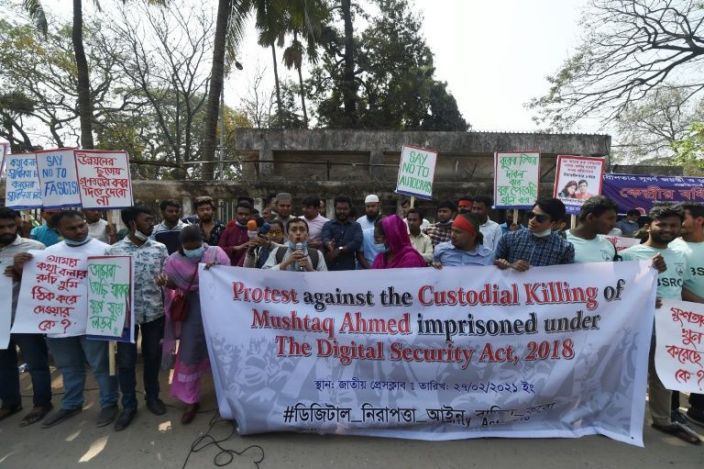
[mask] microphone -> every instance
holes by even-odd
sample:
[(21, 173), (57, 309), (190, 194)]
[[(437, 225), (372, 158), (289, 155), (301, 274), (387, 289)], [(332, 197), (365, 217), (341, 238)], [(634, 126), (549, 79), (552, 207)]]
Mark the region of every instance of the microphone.
[(256, 237), (258, 233), (257, 228), (257, 224), (256, 220), (249, 220), (247, 223), (247, 229), (248, 239), (252, 239)]
[(261, 236), (266, 235), (271, 229), (271, 225), (267, 224), (269, 223), (264, 223), (259, 227), (258, 232), (258, 234)]
[[(305, 245), (302, 243), (300, 242), (295, 244), (295, 251), (299, 251), (304, 252), (305, 248)], [(296, 262), (295, 269), (295, 270), (299, 271), (303, 271), (304, 269), (300, 266), (298, 262)]]

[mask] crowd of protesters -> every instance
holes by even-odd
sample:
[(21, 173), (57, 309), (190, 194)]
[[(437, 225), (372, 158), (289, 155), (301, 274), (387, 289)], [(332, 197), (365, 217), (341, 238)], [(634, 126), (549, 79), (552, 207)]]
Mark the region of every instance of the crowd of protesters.
[[(147, 410), (159, 416), (166, 412), (159, 389), (159, 369), (174, 368), (170, 394), (185, 404), (181, 423), (190, 423), (199, 411), (201, 375), (210, 369), (199, 299), (198, 263), (305, 272), (402, 268), (451, 268), (457, 266), (492, 266), (524, 272), (533, 267), (589, 262), (650, 259), (659, 276), (657, 297), (704, 303), (704, 205), (657, 206), (645, 217), (637, 210), (628, 211), (624, 219), (618, 220), (619, 207), (603, 196), (587, 197), (572, 229), (563, 202), (554, 198), (538, 199), (528, 212), (513, 214), (502, 225), (491, 219), (493, 200), (486, 196), (464, 196), (455, 201), (439, 201), (430, 221), (409, 199), (401, 200), (399, 213), (381, 214), (381, 199), (372, 193), (364, 199), (364, 213), (356, 217), (352, 200), (344, 195), (334, 198), (333, 219), (326, 218), (320, 197), (308, 196), (296, 207), (291, 194), (280, 193), (259, 212), (248, 197), (239, 198), (233, 221), (217, 221), (215, 204), (210, 197), (195, 198), (195, 214), (185, 216), (178, 201), (168, 200), (160, 203), (161, 222), (155, 225), (155, 215), (141, 205), (126, 209), (120, 214), (125, 228), (118, 232), (95, 211), (42, 211), (43, 224), (30, 230), (16, 211), (0, 208), (0, 257), (13, 259), (5, 274), (14, 277), (13, 318), (24, 264), (36, 249), (76, 255), (125, 255), (133, 257), (135, 268), (134, 294), (135, 332), (141, 336), (144, 391)], [(0, 421), (22, 410), (17, 356), (20, 351), (33, 385), (33, 409), (22, 418), (21, 426), (40, 422), (44, 428), (52, 427), (79, 413), (83, 409), (86, 362), (98, 382), (100, 409), (97, 426), (114, 425), (116, 431), (125, 429), (137, 414), (137, 344), (120, 343), (117, 350), (117, 376), (108, 373), (108, 342), (87, 340), (85, 336), (12, 334), (9, 348), (0, 351)], [(649, 376), (649, 405), (653, 427), (696, 445), (701, 441), (690, 424), (704, 425), (704, 395), (690, 395), (687, 415), (680, 413), (679, 394), (666, 389), (655, 374), (651, 349)], [(61, 407), (53, 412), (49, 354), (64, 379)], [(641, 238), (641, 243), (619, 253), (606, 235)]]

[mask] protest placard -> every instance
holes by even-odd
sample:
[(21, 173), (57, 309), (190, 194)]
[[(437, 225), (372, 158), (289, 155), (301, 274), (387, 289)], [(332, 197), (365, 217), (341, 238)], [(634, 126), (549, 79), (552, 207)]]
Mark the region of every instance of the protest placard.
[(101, 256), (88, 258), (88, 316), (86, 333), (91, 339), (113, 340), (134, 342), (133, 294), (132, 283), (132, 258), (128, 256)]
[(646, 262), (595, 263), (531, 268), (530, 275), (488, 267), (463, 267), (434, 270), (406, 269), (317, 273), (275, 272), (219, 266), (199, 269), (201, 311), (221, 417), (236, 420), (241, 434), (277, 431), (300, 431), (435, 440), (492, 437), (576, 437), (597, 433), (635, 445), (642, 445), (647, 367), (658, 273)]
[(432, 150), (419, 147), (405, 145), (402, 148), (397, 182), (396, 193), (414, 196), (423, 199), (432, 199), (432, 188), (434, 177), (437, 158), (437, 152)]
[(602, 191), (603, 178), (605, 163), (603, 158), (579, 156), (558, 155), (557, 159), (553, 197), (558, 198), (564, 203), (568, 214), (577, 214), (585, 200), (595, 195), (600, 195)]
[(15, 320), (12, 329), (12, 333), (35, 333), (73, 336), (85, 334), (87, 315), (87, 260), (85, 256), (72, 256), (67, 253), (61, 255), (49, 254), (44, 251), (31, 250), (32, 260), (28, 261), (24, 267)]
[(113, 209), (129, 207), (133, 206), (133, 197), (129, 166), (129, 161), (127, 153), (123, 151), (75, 150), (76, 169), (79, 183), (82, 208), (97, 209)]
[(35, 154), (31, 153), (24, 154), (13, 154), (5, 155), (4, 162), (4, 174), (6, 175), (5, 194), (5, 205), (10, 208), (17, 209), (25, 209), (38, 208), (42, 206), (42, 191), (37, 169), (37, 162)]
[(41, 185), (41, 195), (44, 208), (77, 207), (81, 205), (80, 193), (76, 171), (74, 149), (55, 149), (51, 150), (39, 151), (36, 154), (38, 172)]
[(496, 152), (495, 157), (494, 188), (494, 199), (496, 208), (531, 208), (538, 197), (540, 158), (540, 153), (522, 152)]
[(0, 349), (7, 349), (9, 343), (12, 318), (12, 305), (13, 283), (11, 278), (2, 274), (7, 266), (12, 266), (12, 257), (0, 258)]
[(667, 389), (693, 393), (704, 393), (704, 304), (670, 300), (662, 300), (662, 306), (656, 312), (656, 340), (655, 363), (658, 376)]

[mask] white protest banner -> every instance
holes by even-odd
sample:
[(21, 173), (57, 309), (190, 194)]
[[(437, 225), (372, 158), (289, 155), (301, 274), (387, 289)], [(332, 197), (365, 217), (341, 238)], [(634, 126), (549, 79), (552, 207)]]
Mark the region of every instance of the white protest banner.
[(656, 271), (646, 262), (618, 262), (531, 268), (529, 274), (484, 267), (406, 269), (316, 273), (300, 273), (216, 266), (207, 270), (200, 264), (200, 297), (203, 321), (221, 417), (236, 420), (241, 434), (280, 431), (301, 431), (436, 440), (489, 437), (576, 437), (598, 433), (633, 445), (642, 445), (647, 364), (655, 299)]
[(7, 266), (12, 266), (12, 257), (0, 258), (0, 349), (7, 349), (9, 343), (12, 318), (12, 305), (13, 283), (11, 278), (2, 274)]
[(28, 153), (26, 154), (13, 154), (5, 155), (4, 162), (4, 172), (6, 177), (5, 194), (5, 205), (10, 208), (17, 209), (23, 209), (38, 208), (42, 206), (42, 192), (38, 174), (36, 158), (35, 154)]
[(531, 208), (538, 197), (540, 161), (540, 154), (529, 152), (496, 152), (495, 157), (494, 190), (495, 208)]
[(12, 333), (32, 333), (63, 334), (67, 336), (85, 335), (87, 314), (87, 257), (48, 254), (44, 251), (28, 251), (33, 255), (33, 259), (25, 264), (21, 284), (15, 320), (12, 329)]
[(88, 315), (86, 333), (91, 339), (113, 340), (134, 342), (134, 329), (133, 292), (132, 285), (133, 273), (132, 258), (128, 256), (97, 256), (88, 258)]
[(133, 203), (133, 195), (129, 167), (129, 161), (127, 153), (123, 151), (75, 150), (76, 168), (80, 190), (81, 203), (83, 208), (98, 209), (113, 209), (131, 207)]
[(74, 149), (64, 149), (37, 151), (37, 167), (41, 184), (43, 207), (48, 208), (77, 207), (81, 205), (81, 201), (75, 162)]
[(555, 183), (553, 197), (558, 198), (564, 203), (568, 214), (577, 214), (585, 200), (602, 192), (603, 177), (605, 166), (605, 162), (603, 158), (588, 157), (580, 156), (557, 155)]
[(617, 236), (606, 235), (605, 237), (613, 244), (617, 252), (617, 253), (622, 251), (628, 248), (641, 243), (641, 240), (638, 238), (633, 238)]
[(661, 308), (656, 310), (656, 340), (655, 363), (658, 376), (667, 389), (693, 393), (704, 393), (704, 304), (663, 299)]
[(423, 199), (432, 199), (432, 189), (437, 159), (437, 152), (432, 150), (413, 146), (405, 145), (402, 147), (398, 175), (395, 193), (413, 196)]

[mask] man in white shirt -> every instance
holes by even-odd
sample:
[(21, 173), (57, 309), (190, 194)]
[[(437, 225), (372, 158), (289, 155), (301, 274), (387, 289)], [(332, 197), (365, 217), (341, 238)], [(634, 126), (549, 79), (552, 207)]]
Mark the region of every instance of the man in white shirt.
[[(99, 401), (101, 409), (97, 422), (98, 427), (107, 426), (114, 421), (118, 413), (117, 402), (118, 398), (117, 377), (109, 375), (108, 341), (100, 340), (88, 340), (84, 332), (78, 335), (64, 334), (47, 334), (47, 343), (56, 365), (62, 374), (64, 391), (61, 409), (46, 417), (41, 425), (44, 429), (63, 422), (81, 412), (84, 404), (85, 365), (87, 361), (99, 386)], [(47, 248), (44, 252), (62, 257), (81, 258), (75, 269), (85, 271), (87, 277), (87, 257), (107, 255), (110, 246), (89, 236), (88, 226), (82, 213), (74, 210), (65, 210), (56, 215), (56, 227), (64, 240)], [(25, 263), (33, 258), (30, 253), (21, 253), (14, 257), (14, 267), (16, 273), (21, 273)]]
[(266, 262), (262, 269), (315, 272), (316, 271), (328, 271), (323, 253), (315, 248), (309, 247), (307, 243), (308, 237), (308, 226), (306, 222), (303, 218), (292, 218), (288, 223), (287, 231), (288, 237), (288, 247), (279, 247), (271, 252)]
[(322, 240), (321, 235), (323, 225), (330, 220), (320, 214), (320, 198), (317, 196), (308, 196), (303, 199), (302, 204), (303, 210), (302, 208), (303, 215), (308, 226), (308, 246), (321, 250), (322, 250)]
[(422, 256), (425, 261), (429, 264), (432, 262), (433, 254), (433, 247), (432, 242), (429, 236), (421, 231), (421, 226), (423, 218), (421, 213), (415, 209), (409, 209), (406, 216), (406, 222), (408, 226), (410, 239), (413, 246)]
[(365, 202), (365, 215), (361, 216), (356, 220), (360, 225), (363, 231), (370, 228), (374, 228), (375, 223), (379, 217), (380, 213), (380, 200), (378, 196), (374, 194), (366, 195)]
[(495, 252), (499, 242), (503, 234), (500, 225), (489, 218), (489, 212), (493, 204), (493, 201), (489, 196), (479, 195), (473, 198), (473, 202), (471, 208), (471, 212), (478, 220), (480, 224), (480, 231), (483, 236), (483, 245)]
[(97, 210), (85, 209), (83, 211), (85, 216), (89, 232), (89, 236), (93, 238), (108, 244), (112, 244), (115, 240), (115, 230), (106, 220), (101, 217), (101, 212)]

